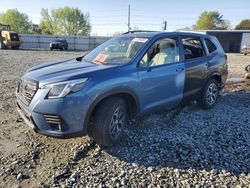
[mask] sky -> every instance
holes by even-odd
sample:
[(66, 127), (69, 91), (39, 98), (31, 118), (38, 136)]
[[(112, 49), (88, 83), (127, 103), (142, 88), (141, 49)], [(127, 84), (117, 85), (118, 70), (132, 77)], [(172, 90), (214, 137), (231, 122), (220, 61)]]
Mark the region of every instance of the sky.
[(239, 23), (243, 19), (250, 19), (250, 0), (211, 0), (207, 1), (203, 0), (102, 0), (104, 1), (98, 0), (0, 0), (0, 12), (3, 12), (9, 9), (15, 8), (27, 14), (34, 24), (39, 24), (41, 18), (40, 14), (41, 8), (57, 8), (67, 6), (80, 8), (82, 12), (90, 14), (90, 20), (92, 28), (91, 34), (94, 35), (104, 36), (111, 35), (117, 32), (125, 32), (128, 28), (127, 24), (128, 22), (128, 5), (131, 6), (131, 29), (152, 30), (162, 30), (162, 21), (167, 21), (167, 30), (172, 31), (186, 27), (190, 27), (194, 25), (200, 14), (204, 11), (218, 11), (222, 14), (224, 19), (229, 20), (233, 27)]

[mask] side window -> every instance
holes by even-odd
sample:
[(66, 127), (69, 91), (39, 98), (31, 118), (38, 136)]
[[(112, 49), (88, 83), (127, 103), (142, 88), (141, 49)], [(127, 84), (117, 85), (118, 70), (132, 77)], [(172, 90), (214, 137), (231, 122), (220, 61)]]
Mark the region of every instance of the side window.
[(185, 60), (197, 58), (205, 56), (204, 55), (204, 50), (201, 43), (201, 40), (198, 38), (186, 37), (188, 38), (183, 38), (182, 40), (184, 51)]
[(216, 47), (213, 42), (212, 43), (209, 39), (205, 39), (205, 41), (207, 48), (209, 52), (210, 53), (214, 52), (217, 48)]
[(176, 39), (169, 38), (165, 38), (159, 40), (152, 45), (147, 52), (143, 57), (140, 62), (139, 65), (142, 67), (152, 66), (156, 66), (171, 63), (178, 62), (179, 60), (179, 49), (178, 40)]

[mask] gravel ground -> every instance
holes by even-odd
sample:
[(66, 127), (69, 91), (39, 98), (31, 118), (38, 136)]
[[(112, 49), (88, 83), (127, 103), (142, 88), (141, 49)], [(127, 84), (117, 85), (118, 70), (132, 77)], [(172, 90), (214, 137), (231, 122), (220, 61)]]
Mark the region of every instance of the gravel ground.
[[(195, 104), (170, 111), (165, 110), (139, 117), (131, 121), (126, 129), (122, 139), (118, 145), (107, 148), (101, 148), (87, 137), (68, 139), (58, 139), (44, 136), (34, 133), (22, 120), (17, 114), (14, 93), (17, 81), (26, 69), (33, 65), (61, 58), (79, 56), (80, 52), (18, 51), (0, 51), (0, 86), (0, 187), (174, 187), (250, 187), (250, 82), (245, 80), (229, 83), (221, 95), (215, 108), (207, 111), (202, 110)], [(250, 61), (250, 56), (245, 56), (238, 54), (228, 54), (230, 77), (243, 77), (245, 73), (244, 68)]]

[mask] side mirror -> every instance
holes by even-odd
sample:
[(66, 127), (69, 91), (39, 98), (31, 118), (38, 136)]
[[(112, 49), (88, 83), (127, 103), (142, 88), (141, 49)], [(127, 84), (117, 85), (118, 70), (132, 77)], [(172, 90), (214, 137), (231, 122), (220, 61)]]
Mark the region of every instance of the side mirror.
[(82, 57), (78, 57), (77, 56), (76, 61), (82, 61), (82, 58), (85, 56), (80, 56)]

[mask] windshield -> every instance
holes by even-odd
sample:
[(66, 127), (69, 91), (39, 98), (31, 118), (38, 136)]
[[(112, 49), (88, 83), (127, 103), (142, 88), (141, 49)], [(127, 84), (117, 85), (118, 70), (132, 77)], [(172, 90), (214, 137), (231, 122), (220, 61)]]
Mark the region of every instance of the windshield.
[(83, 60), (86, 61), (98, 64), (125, 64), (129, 63), (131, 59), (135, 56), (147, 41), (149, 39), (145, 38), (138, 38), (130, 36), (122, 36), (118, 37), (112, 38), (102, 44), (93, 50), (84, 57)]
[(17, 33), (10, 33), (10, 37), (11, 41), (19, 41), (19, 38)]

